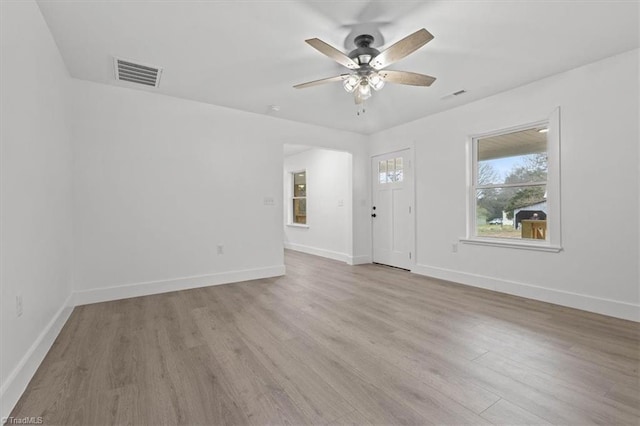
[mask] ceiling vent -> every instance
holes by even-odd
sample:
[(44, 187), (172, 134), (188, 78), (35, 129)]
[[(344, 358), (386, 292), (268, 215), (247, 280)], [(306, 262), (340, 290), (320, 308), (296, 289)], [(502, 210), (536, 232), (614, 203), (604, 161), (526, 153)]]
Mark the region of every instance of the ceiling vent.
[(464, 89), (462, 89), (455, 92), (449, 94), (441, 98), (442, 100), (446, 100), (453, 99), (453, 98), (467, 93), (468, 92)]
[(158, 87), (162, 70), (162, 68), (149, 65), (137, 63), (119, 58), (114, 58), (116, 80), (129, 82), (154, 87)]

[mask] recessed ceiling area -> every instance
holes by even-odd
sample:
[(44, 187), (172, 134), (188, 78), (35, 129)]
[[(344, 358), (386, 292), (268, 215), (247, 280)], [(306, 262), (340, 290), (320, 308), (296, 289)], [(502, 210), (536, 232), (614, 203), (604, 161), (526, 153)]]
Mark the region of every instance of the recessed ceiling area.
[[(60, 50), (71, 75), (79, 79), (159, 93), (261, 114), (365, 134), (369, 134), (467, 103), (573, 68), (638, 47), (638, 3), (570, 1), (546, 2), (436, 2), (358, 1), (330, 2), (285, 1), (273, 2), (190, 1), (182, 2), (146, 1), (51, 1), (39, 0), (38, 4)], [(430, 88), (388, 84), (367, 102), (365, 114), (357, 115), (353, 98), (339, 83), (298, 90), (293, 85), (340, 74), (346, 70), (306, 44), (304, 40), (316, 37), (345, 52), (352, 50), (354, 37), (364, 30), (378, 39), (372, 45), (381, 50), (420, 28), (426, 28), (436, 38), (410, 56), (392, 65), (389, 69), (416, 72), (438, 77)], [(113, 69), (114, 56), (162, 66), (162, 81), (157, 89), (116, 81)], [(270, 111), (269, 105), (281, 106), (276, 116)], [(449, 96), (460, 89), (466, 89), (464, 96)]]

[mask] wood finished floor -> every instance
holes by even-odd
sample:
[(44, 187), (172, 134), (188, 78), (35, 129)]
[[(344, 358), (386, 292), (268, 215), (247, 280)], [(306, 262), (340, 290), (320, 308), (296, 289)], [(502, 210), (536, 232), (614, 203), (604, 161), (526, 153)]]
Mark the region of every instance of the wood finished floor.
[(354, 266), (295, 252), (286, 252), (287, 275), (283, 277), (211, 287), (77, 307), (11, 415), (15, 417), (43, 416), (45, 424), (71, 425), (142, 424), (326, 425), (357, 424), (640, 424), (640, 324), (431, 279), (377, 265)]

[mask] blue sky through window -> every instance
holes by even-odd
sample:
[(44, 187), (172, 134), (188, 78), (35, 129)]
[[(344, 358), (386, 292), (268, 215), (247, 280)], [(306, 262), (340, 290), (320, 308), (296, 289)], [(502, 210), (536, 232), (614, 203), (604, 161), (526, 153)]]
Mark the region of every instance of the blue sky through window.
[(495, 183), (503, 183), (505, 178), (508, 176), (513, 167), (517, 165), (521, 162), (522, 158), (520, 155), (516, 157), (509, 157), (497, 159), (483, 161), (482, 163), (486, 163), (491, 165), (498, 175), (501, 181)]

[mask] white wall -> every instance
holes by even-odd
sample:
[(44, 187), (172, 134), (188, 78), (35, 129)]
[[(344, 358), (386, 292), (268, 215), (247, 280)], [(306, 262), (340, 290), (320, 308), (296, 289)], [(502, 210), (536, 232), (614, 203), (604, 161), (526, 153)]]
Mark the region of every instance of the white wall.
[[(76, 159), (74, 168), (76, 257), (75, 265), (77, 302), (82, 303), (280, 274), (284, 273), (283, 262), (282, 199), (283, 143), (294, 141), (312, 144), (325, 139), (362, 152), (364, 141), (357, 135), (155, 94), (80, 81), (73, 81), (73, 136)], [(224, 255), (217, 255), (218, 244), (224, 245)], [(264, 205), (265, 198), (273, 199), (273, 205)]]
[[(70, 79), (37, 5), (32, 1), (0, 2), (2, 104), (0, 108), (1, 174), (0, 369), (1, 416), (7, 415), (38, 366), (68, 315), (72, 290), (78, 304), (282, 273), (283, 144), (303, 144), (350, 152), (353, 178), (345, 196), (345, 215), (339, 227), (347, 230), (342, 239), (311, 233), (324, 213), (310, 213), (310, 230), (299, 243), (345, 254), (350, 264), (370, 261), (370, 156), (415, 145), (417, 182), (417, 261), (416, 272), (639, 321), (639, 210), (638, 51), (630, 52), (368, 137), (149, 93)], [(469, 135), (543, 119), (557, 106), (561, 106), (563, 252), (552, 253), (463, 245), (453, 254), (450, 245), (465, 235), (466, 194), (465, 141)], [(22, 295), (24, 315), (16, 317), (15, 298)], [(217, 255), (217, 244), (224, 244), (224, 254)], [(623, 216), (623, 223), (606, 219)]]
[[(292, 249), (348, 262), (351, 250), (348, 237), (351, 233), (351, 210), (352, 206), (351, 187), (351, 157), (350, 153), (321, 149), (312, 149), (285, 157), (284, 162), (284, 235), (285, 247)], [(291, 226), (291, 213), (292, 179), (291, 172), (307, 170), (307, 227)]]
[[(39, 365), (69, 315), (73, 305), (280, 274), (283, 269), (282, 192), (283, 144), (300, 143), (345, 150), (353, 154), (353, 167), (361, 171), (349, 193), (356, 206), (347, 238), (351, 262), (368, 262), (370, 246), (367, 217), (368, 189), (366, 180), (368, 153), (365, 136), (144, 92), (70, 79), (36, 3), (26, 0), (22, 2), (1, 2), (2, 80), (1, 137), (2, 141), (1, 224), (2, 229), (1, 278), (1, 416), (7, 416)], [(17, 318), (15, 302), (19, 294), (24, 299), (24, 314)], [(218, 244), (224, 245), (224, 254), (217, 255)]]
[[(0, 304), (1, 320), (0, 335), (1, 417), (7, 416), (30, 379), (70, 311), (64, 307), (71, 292), (72, 229), (71, 220), (71, 170), (72, 156), (66, 114), (69, 76), (53, 40), (36, 4), (30, 1), (4, 2), (0, 2), (0, 71), (1, 81), (0, 85), (1, 195), (0, 223), (1, 231)], [(16, 299), (20, 294), (23, 299), (23, 315), (17, 318)]]
[[(638, 121), (638, 53), (637, 49), (454, 109), (375, 134), (372, 138), (372, 153), (380, 153), (415, 144), (416, 151), (417, 235), (417, 265), (415, 272), (621, 317), (640, 320), (639, 298), (638, 157), (639, 136)], [(563, 252), (553, 253), (460, 244), (458, 253), (453, 253), (450, 247), (466, 234), (466, 142), (469, 135), (481, 133), (544, 119), (559, 105), (561, 109), (561, 175)], [(610, 219), (623, 216), (623, 221)]]

